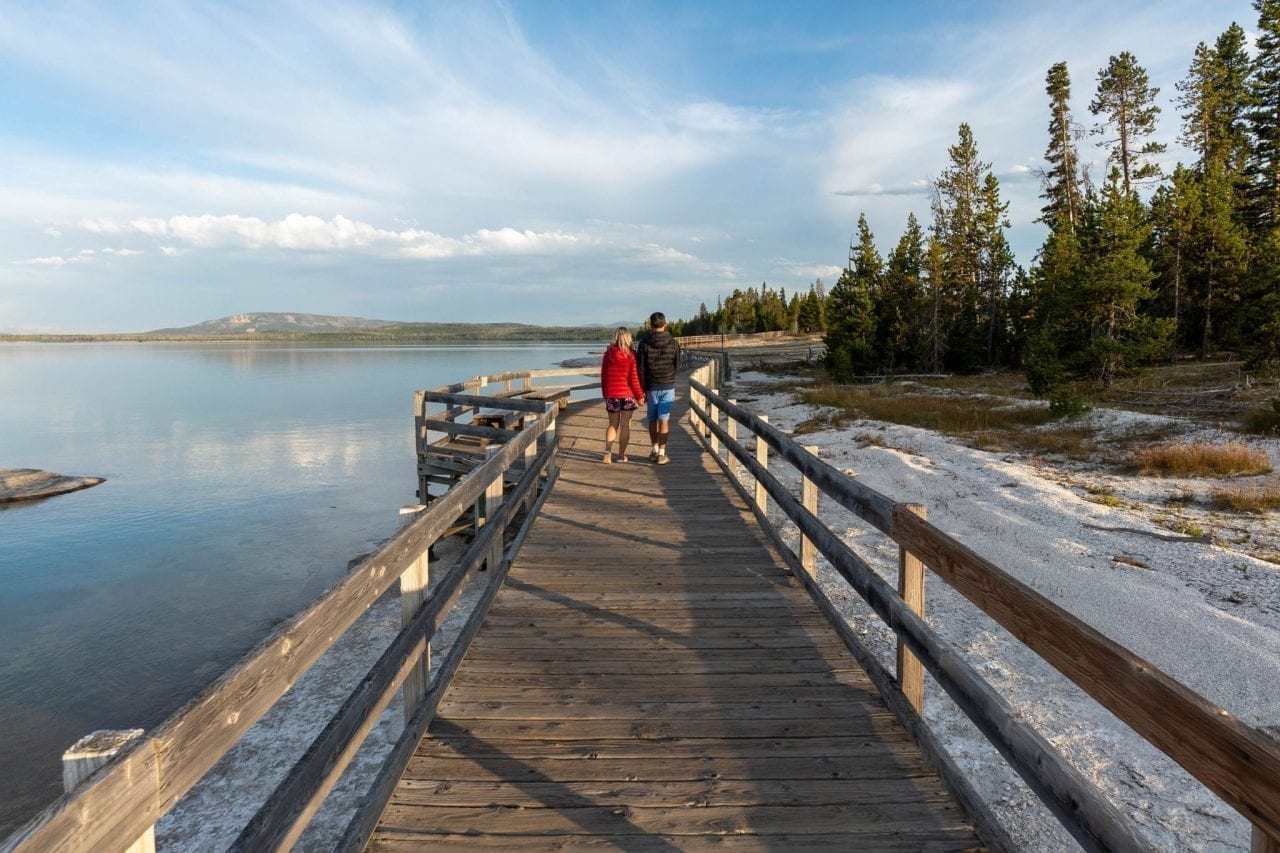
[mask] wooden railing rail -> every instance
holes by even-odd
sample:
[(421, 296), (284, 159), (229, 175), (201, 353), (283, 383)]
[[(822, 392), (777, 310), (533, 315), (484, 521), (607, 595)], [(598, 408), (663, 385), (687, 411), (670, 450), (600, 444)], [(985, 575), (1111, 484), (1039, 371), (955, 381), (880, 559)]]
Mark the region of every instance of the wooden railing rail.
[[(403, 628), (336, 715), (322, 731), (245, 828), (230, 849), (238, 851), (291, 848), (386, 707), (390, 704), (413, 664), (422, 657), (432, 636), (438, 631), (444, 615), (455, 605), (468, 579), (489, 559), (491, 550), (502, 546), (503, 535), (526, 495), (532, 492), (556, 451), (555, 440), (547, 444), (501, 506), (486, 521), (461, 558), (427, 596), (410, 622)], [(439, 671), (428, 692), (446, 689), (452, 671)], [(468, 625), (483, 618), (484, 614), (475, 609), (468, 616)], [(500, 583), (501, 574), (495, 570), (488, 578), (488, 584)], [(458, 650), (459, 657), (467, 649), (464, 643)]]
[[(547, 405), (485, 460), (386, 544), (312, 604), (278, 628), (243, 659), (154, 730), (127, 747), (81, 786), (66, 794), (0, 844), (0, 851), (93, 851), (125, 847), (163, 816), (386, 590), (424, 558), (432, 544), (515, 465), (524, 471), (518, 491), (523, 498), (545, 468), (549, 483), (555, 476), (555, 421), (558, 410), (554, 403)], [(348, 735), (361, 737), (377, 714), (373, 709), (389, 701), (388, 678), (398, 684), (424, 655), (428, 627), (437, 623), (434, 609), (448, 604), (449, 594), (436, 593), (395, 640), (395, 651), (385, 655), (335, 720), (300, 763), (310, 777), (304, 786), (314, 791), (331, 784), (336, 775), (326, 772), (348, 760)], [(513, 500), (491, 508), (479, 550), (490, 556), (521, 503)], [(297, 821), (280, 819), (272, 810), (270, 828)], [(528, 453), (542, 439), (543, 449), (535, 462)], [(431, 702), (424, 700), (415, 713), (415, 720)], [(535, 503), (525, 517), (528, 522), (540, 504)], [(558, 375), (561, 371), (528, 371)], [(312, 810), (312, 795), (304, 807)], [(474, 547), (465, 559), (474, 559)]]
[[(907, 645), (966, 714), (1037, 793), (1085, 850), (1144, 851), (1152, 849), (1133, 822), (1100, 794), (1046, 739), (1021, 720), (1016, 712), (951, 645), (936, 634), (879, 575), (801, 504), (778, 479), (769, 473), (741, 443), (728, 444), (728, 434), (719, 425), (706, 421), (740, 462), (814, 546)], [(800, 560), (775, 537), (775, 542), (797, 566)], [(812, 593), (821, 590), (798, 572)], [(901, 694), (898, 680), (893, 681), (893, 689)], [(700, 419), (706, 414), (694, 408)], [(754, 423), (744, 424), (754, 432)]]
[[(822, 491), (886, 533), (1063, 674), (1190, 773), (1264, 832), (1280, 838), (1280, 745), (1101, 634), (928, 523), (910, 505), (894, 503), (832, 469), (771, 426), (717, 395), (706, 382), (713, 374), (695, 371), (690, 390), (744, 426), (815, 482)], [(1090, 849), (1141, 849), (1150, 847), (1129, 819), (1122, 816), (1042, 738), (1020, 721), (994, 691), (913, 613), (891, 587), (855, 555), (719, 425), (706, 409), (695, 404), (694, 413), (768, 490), (785, 514), (867, 601), (1046, 802), (1077, 840)]]

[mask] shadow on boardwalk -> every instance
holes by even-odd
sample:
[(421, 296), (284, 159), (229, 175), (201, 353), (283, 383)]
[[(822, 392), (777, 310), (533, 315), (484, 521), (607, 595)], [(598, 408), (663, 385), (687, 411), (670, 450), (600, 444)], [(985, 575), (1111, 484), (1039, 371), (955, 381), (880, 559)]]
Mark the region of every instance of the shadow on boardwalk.
[(563, 473), (378, 826), (370, 849), (610, 847), (653, 850), (711, 848), (731, 838), (735, 849), (973, 849), (980, 846), (972, 828), (779, 557), (770, 550), (746, 506), (695, 443), (685, 423), (673, 424), (669, 466), (644, 463), (648, 440), (637, 428), (630, 464), (602, 465), (603, 408), (596, 402), (573, 405), (561, 421)]

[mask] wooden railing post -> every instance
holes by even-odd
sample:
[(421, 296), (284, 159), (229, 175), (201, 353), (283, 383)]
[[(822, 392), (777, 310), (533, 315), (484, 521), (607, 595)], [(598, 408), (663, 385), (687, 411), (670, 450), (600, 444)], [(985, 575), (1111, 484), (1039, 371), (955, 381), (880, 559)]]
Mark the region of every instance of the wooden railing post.
[[(755, 448), (756, 458), (762, 468), (767, 470), (768, 464), (768, 445), (758, 433), (755, 437)], [(757, 478), (755, 486), (755, 503), (761, 513), (767, 515), (767, 492), (763, 482)], [(768, 415), (759, 415), (758, 418), (761, 422), (768, 423)]]
[[(719, 425), (719, 409), (711, 398), (707, 398), (705, 408), (712, 423)], [(711, 453), (718, 458), (720, 451), (720, 446), (719, 439), (715, 432), (708, 427), (707, 432), (709, 440)], [(713, 388), (713, 394), (719, 395), (719, 388)]]
[[(538, 452), (537, 441), (531, 441), (524, 451), (524, 472), (528, 472), (533, 468)], [(526, 510), (530, 509), (537, 496), (537, 489), (530, 489), (526, 495), (524, 502), (524, 506)], [(533, 418), (528, 418), (525, 423), (527, 428), (527, 421), (531, 421)]]
[[(900, 546), (898, 593), (911, 611), (924, 618), (924, 563), (904, 547)], [(918, 658), (908, 650), (900, 637), (897, 644), (897, 673), (899, 684), (905, 696), (918, 713), (924, 714), (924, 668)], [(903, 504), (904, 509), (922, 519), (926, 518), (926, 507), (920, 504)]]
[[(1253, 824), (1252, 831), (1250, 853), (1280, 853), (1280, 838), (1270, 834), (1260, 826)], [(1280, 743), (1280, 726), (1268, 726), (1259, 729), (1263, 734)]]
[[(411, 623), (415, 614), (426, 598), (429, 584), (429, 564), (430, 546), (428, 546), (408, 569), (401, 574), (399, 581), (402, 629)], [(426, 648), (423, 655), (406, 677), (402, 687), (404, 721), (409, 722), (426, 694), (429, 685), (430, 663), (430, 638), (427, 638)], [(409, 524), (417, 513), (426, 508), (422, 505), (413, 505), (400, 508), (401, 516), (409, 516)]]
[[(64, 791), (70, 793), (123, 749), (145, 734), (143, 729), (124, 730), (100, 730), (83, 737), (63, 753), (62, 764)], [(130, 845), (124, 849), (124, 853), (156, 853), (154, 827), (149, 827)]]
[[(544, 448), (555, 441), (556, 437), (557, 422), (555, 418), (555, 412), (550, 412), (552, 419), (543, 434), (542, 440)], [(546, 468), (546, 478), (549, 480), (558, 468), (558, 448), (553, 454), (551, 459)], [(545, 480), (539, 490), (545, 486)]]
[[(807, 573), (810, 578), (816, 581), (816, 547), (812, 540), (801, 533), (800, 548), (800, 560), (802, 569)], [(807, 475), (802, 475), (802, 507), (816, 517), (818, 513), (818, 489), (813, 480)], [(803, 447), (806, 451), (816, 457), (819, 453), (819, 447), (811, 445)]]
[[(489, 521), (502, 503), (503, 496), (505, 472), (499, 472), (495, 479), (486, 485), (483, 495), (476, 502), (474, 530), (477, 534), (481, 527)], [(503, 550), (503, 535), (497, 532), (494, 537), (493, 549), (487, 559), (486, 568), (493, 569), (500, 563)], [(485, 448), (486, 461), (502, 452), (503, 445), (491, 445)]]
[[(731, 416), (726, 416), (726, 432), (729, 439), (736, 444), (737, 441), (737, 421)], [(735, 481), (738, 480), (738, 462), (732, 450), (727, 447), (726, 458), (727, 463)], [(729, 398), (728, 403), (736, 405), (737, 401)]]

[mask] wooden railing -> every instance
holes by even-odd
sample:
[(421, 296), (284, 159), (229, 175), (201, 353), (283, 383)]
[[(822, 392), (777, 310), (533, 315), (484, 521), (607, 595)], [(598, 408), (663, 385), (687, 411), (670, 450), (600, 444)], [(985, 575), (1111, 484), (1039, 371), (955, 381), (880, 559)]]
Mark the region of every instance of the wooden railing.
[[(332, 645), (396, 580), (400, 582), (402, 630), (234, 842), (235, 850), (288, 849), (299, 836), (398, 690), (404, 693), (407, 724), (343, 842), (358, 848), (435, 711), (443, 693), (485, 615), (557, 473), (556, 403), (439, 391), (422, 393), (451, 408), (509, 409), (526, 415), (521, 429), (505, 431), (486, 452), (485, 459), (392, 539), (305, 610), (276, 629), (256, 649), (157, 728), (134, 739), (95, 773), (1, 843), (0, 851), (118, 851), (150, 836), (151, 828)], [(486, 588), (434, 676), (430, 679), (430, 642), (468, 580), (482, 566), (488, 567)], [(477, 533), (464, 553), (428, 593), (428, 550), (467, 510), (472, 510)], [(529, 376), (578, 375), (591, 371), (577, 369), (506, 374), (487, 380), (502, 382)], [(481, 376), (460, 384), (460, 389), (480, 391), (487, 381)]]
[[(1086, 850), (1151, 850), (1135, 822), (1116, 808), (1042, 736), (1035, 731), (923, 618), (923, 569), (925, 565), (1042, 658), (1186, 770), (1254, 825), (1254, 851), (1280, 849), (1280, 744), (1133, 654), (927, 522), (923, 506), (896, 502), (846, 476), (772, 426), (719, 394), (718, 361), (710, 361), (693, 371), (690, 394), (694, 430), (753, 507), (759, 522), (878, 686), (885, 699), (971, 814), (986, 814), (986, 809), (923, 720), (923, 671), (927, 669)], [(815, 579), (815, 549), (851, 585), (895, 633), (900, 641), (896, 675), (888, 672), (851, 629)], [(895, 590), (818, 519), (816, 495), (820, 491), (894, 540), (900, 548), (899, 588)], [(799, 555), (789, 548), (769, 521), (765, 502), (770, 497), (802, 535)], [(802, 495), (798, 500), (768, 469), (768, 451), (800, 471)], [(755, 436), (754, 454), (736, 439), (739, 424)], [(755, 491), (748, 491), (739, 480), (735, 460), (755, 479)]]
[(771, 332), (698, 335), (683, 336), (676, 339), (682, 347), (719, 349), (726, 347), (745, 346), (754, 343), (770, 343), (785, 340), (793, 340), (800, 344), (808, 340), (814, 340), (816, 336), (806, 335), (798, 335), (782, 331)]
[[(431, 499), (430, 485), (452, 485), (473, 466), (469, 464), (434, 466), (427, 461), (432, 449), (432, 432), (448, 436), (468, 436), (489, 441), (505, 441), (510, 435), (509, 427), (523, 418), (525, 412), (542, 412), (546, 399), (566, 398), (575, 391), (600, 387), (598, 382), (548, 386), (534, 382), (548, 379), (599, 375), (599, 366), (589, 367), (537, 369), (478, 376), (428, 391), (417, 391), (414, 398), (415, 444), (418, 458), (419, 500), (424, 503)], [(500, 425), (481, 425), (474, 422), (484, 410), (497, 408), (509, 414)], [(502, 384), (502, 390), (485, 391), (486, 386)], [(464, 414), (471, 416), (472, 422), (459, 421)], [(442, 405), (442, 411), (428, 411)]]

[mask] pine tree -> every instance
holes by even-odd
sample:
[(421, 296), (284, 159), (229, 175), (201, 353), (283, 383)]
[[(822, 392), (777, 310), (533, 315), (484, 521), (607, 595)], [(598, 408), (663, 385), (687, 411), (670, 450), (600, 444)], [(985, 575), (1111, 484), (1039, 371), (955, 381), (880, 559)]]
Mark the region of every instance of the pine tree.
[(1246, 107), (1244, 33), (1235, 24), (1218, 38), (1213, 49), (1202, 43), (1197, 48), (1187, 78), (1178, 84), (1183, 121), (1182, 140), (1200, 156), (1193, 173), (1198, 198), (1193, 206), (1196, 214), (1191, 220), (1188, 244), (1192, 251), (1184, 267), (1194, 275), (1199, 351), (1204, 358), (1215, 345), (1215, 335), (1220, 327), (1238, 325), (1234, 309), (1238, 303), (1246, 269), (1246, 236), (1242, 213), (1243, 166), (1248, 149), (1243, 132)]
[(924, 362), (930, 372), (938, 373), (944, 369), (944, 360), (946, 355), (945, 304), (946, 278), (946, 259), (942, 241), (939, 237), (936, 226), (927, 239), (924, 268), (926, 273), (926, 302), (927, 318), (924, 351)]
[(1105, 117), (1094, 129), (1094, 133), (1104, 136), (1103, 145), (1111, 150), (1110, 160), (1120, 170), (1123, 191), (1128, 192), (1133, 182), (1160, 176), (1159, 166), (1148, 158), (1165, 151), (1166, 145), (1145, 139), (1155, 132), (1155, 121), (1161, 109), (1154, 103), (1159, 88), (1150, 86), (1147, 74), (1131, 53), (1126, 51), (1117, 56), (1112, 56), (1107, 67), (1099, 71), (1097, 92), (1089, 107), (1092, 115)]
[(1256, 235), (1262, 240), (1268, 240), (1271, 229), (1280, 226), (1280, 0), (1255, 0), (1254, 8), (1259, 12), (1257, 50), (1249, 85), (1250, 107), (1248, 118), (1253, 144), (1248, 169), (1250, 180), (1250, 223)]
[(991, 365), (997, 364), (997, 347), (1003, 347), (1007, 342), (1007, 331), (1005, 319), (1009, 277), (1014, 265), (1012, 253), (1004, 233), (1009, 226), (1008, 215), (1008, 202), (1001, 202), (998, 179), (989, 171), (984, 179), (977, 217), (977, 229), (980, 246), (979, 275), (985, 298), (984, 312), (986, 316), (986, 364)]
[(924, 271), (924, 234), (914, 214), (909, 214), (904, 232), (897, 245), (888, 257), (879, 299), (876, 304), (877, 324), (876, 343), (881, 362), (890, 370), (921, 365), (923, 354), (919, 350), (919, 341), (923, 339), (922, 319), (926, 308), (922, 282)]
[(832, 289), (828, 307), (828, 331), (824, 338), (828, 355), (828, 365), (837, 379), (847, 379), (856, 374), (868, 372), (875, 367), (874, 339), (876, 327), (872, 295), (878, 288), (884, 264), (874, 246), (874, 239), (863, 214), (859, 216), (856, 249), (851, 249), (851, 262)]
[(934, 230), (944, 255), (943, 284), (940, 295), (941, 325), (945, 331), (948, 366), (961, 371), (973, 369), (986, 353), (989, 361), (994, 358), (1007, 274), (1013, 262), (1002, 232), (1007, 225), (1007, 206), (1000, 201), (998, 182), (990, 171), (990, 164), (979, 161), (976, 144), (968, 124), (960, 125), (958, 143), (948, 148), (951, 164), (933, 183)]
[(1071, 350), (1070, 362), (1078, 373), (1092, 376), (1106, 388), (1124, 371), (1165, 351), (1173, 321), (1150, 319), (1139, 314), (1140, 303), (1151, 298), (1152, 270), (1142, 251), (1149, 237), (1148, 217), (1136, 193), (1125, 189), (1119, 167), (1113, 167), (1094, 214), (1087, 220), (1083, 243), (1085, 259), (1077, 287), (1068, 300), (1075, 321), (1080, 324), (1082, 335), (1070, 337), (1065, 345)]
[(1038, 220), (1053, 229), (1064, 227), (1074, 230), (1078, 222), (1081, 202), (1080, 171), (1078, 153), (1076, 147), (1081, 132), (1072, 119), (1069, 106), (1070, 94), (1070, 80), (1066, 63), (1061, 61), (1051, 67), (1046, 78), (1046, 91), (1050, 99), (1049, 143), (1044, 157), (1050, 166), (1042, 174), (1042, 197), (1047, 201)]
[(1153, 262), (1156, 275), (1156, 307), (1165, 316), (1172, 317), (1174, 328), (1171, 337), (1170, 357), (1189, 341), (1187, 317), (1189, 271), (1194, 263), (1193, 242), (1197, 224), (1201, 217), (1202, 196), (1199, 178), (1194, 171), (1178, 164), (1169, 182), (1157, 189), (1152, 198), (1151, 219), (1153, 230)]

